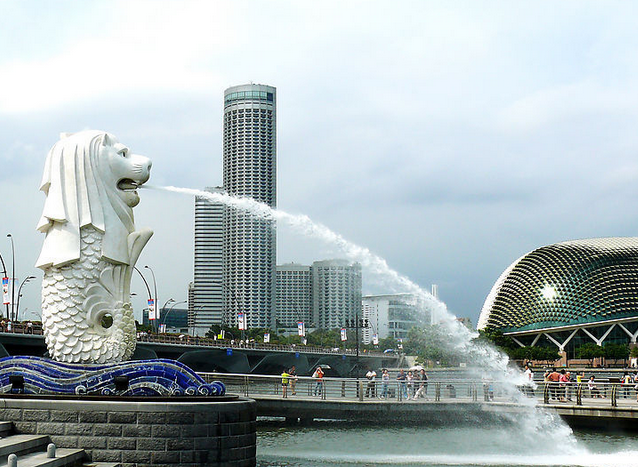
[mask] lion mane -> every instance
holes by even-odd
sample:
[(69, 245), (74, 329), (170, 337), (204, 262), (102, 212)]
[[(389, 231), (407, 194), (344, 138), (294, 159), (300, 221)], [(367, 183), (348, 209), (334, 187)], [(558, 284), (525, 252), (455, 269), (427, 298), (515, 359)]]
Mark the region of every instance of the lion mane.
[(117, 264), (131, 264), (127, 242), (119, 240), (128, 236), (134, 229), (133, 209), (118, 196), (116, 187), (109, 175), (110, 168), (108, 160), (101, 159), (101, 147), (116, 139), (111, 135), (102, 131), (89, 130), (69, 135), (61, 135), (61, 140), (56, 143), (48, 153), (40, 189), (46, 196), (44, 207), (37, 229), (46, 234), (41, 253), (35, 266), (41, 268), (64, 266), (80, 259), (80, 229), (90, 225), (104, 234), (102, 245), (102, 255), (104, 259)]

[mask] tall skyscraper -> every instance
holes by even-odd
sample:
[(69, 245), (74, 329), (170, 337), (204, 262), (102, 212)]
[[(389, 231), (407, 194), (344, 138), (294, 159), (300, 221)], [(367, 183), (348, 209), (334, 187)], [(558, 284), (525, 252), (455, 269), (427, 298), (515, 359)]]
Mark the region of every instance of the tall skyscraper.
[(313, 314), (313, 323), (318, 327), (331, 329), (346, 325), (346, 320), (361, 318), (362, 296), (362, 278), (361, 265), (357, 263), (351, 263), (345, 260), (314, 261), (311, 267)]
[[(233, 195), (250, 197), (271, 207), (276, 207), (276, 88), (265, 85), (248, 84), (228, 88), (224, 94), (223, 140), (223, 186), (226, 192)], [(273, 327), (275, 323), (275, 295), (276, 235), (274, 222), (256, 218), (228, 207), (224, 212), (225, 230), (223, 244), (223, 319), (225, 324), (232, 326), (237, 324), (238, 312), (246, 313), (248, 327)]]
[[(222, 324), (223, 304), (222, 284), (223, 280), (223, 268), (224, 206), (218, 203), (214, 203), (203, 197), (195, 197), (195, 230), (194, 253), (194, 280), (189, 290), (188, 319), (188, 326), (195, 335), (204, 335), (209, 329), (212, 324)], [(221, 187), (208, 187), (204, 190), (212, 193), (223, 192)]]

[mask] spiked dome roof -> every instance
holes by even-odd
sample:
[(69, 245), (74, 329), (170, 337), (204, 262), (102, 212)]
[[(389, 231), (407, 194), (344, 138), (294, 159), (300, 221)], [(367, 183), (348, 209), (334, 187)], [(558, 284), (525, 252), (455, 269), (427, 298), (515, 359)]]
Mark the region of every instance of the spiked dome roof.
[(568, 241), (539, 248), (518, 259), (504, 271), (494, 285), (485, 302), (478, 320), (478, 329), (489, 327), (507, 331), (520, 331), (605, 321), (620, 318), (638, 316), (638, 237), (616, 237)]

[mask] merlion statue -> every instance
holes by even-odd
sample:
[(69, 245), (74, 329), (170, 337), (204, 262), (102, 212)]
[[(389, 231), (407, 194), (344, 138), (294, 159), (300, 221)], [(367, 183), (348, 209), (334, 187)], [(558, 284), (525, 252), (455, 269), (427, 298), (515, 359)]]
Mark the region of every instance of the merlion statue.
[(147, 157), (133, 154), (111, 134), (91, 130), (63, 136), (48, 153), (40, 189), (46, 194), (46, 201), (37, 229), (46, 234), (42, 250), (35, 266), (44, 270), (42, 293), (42, 317), (45, 339), (51, 359), (63, 362), (92, 363), (107, 363), (123, 361), (132, 357), (136, 343), (136, 328), (130, 298), (130, 284), (133, 268), (141, 252), (153, 233), (149, 228), (135, 230), (133, 209), (139, 202), (137, 188), (149, 179), (151, 162)]

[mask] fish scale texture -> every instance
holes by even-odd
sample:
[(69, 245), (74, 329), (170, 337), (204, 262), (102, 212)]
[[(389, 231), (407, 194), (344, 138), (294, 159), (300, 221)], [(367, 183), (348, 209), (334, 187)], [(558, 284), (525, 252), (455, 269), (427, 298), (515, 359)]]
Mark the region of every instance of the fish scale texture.
[[(131, 357), (135, 348), (135, 324), (133, 311), (129, 300), (124, 301), (123, 293), (126, 276), (130, 281), (130, 266), (113, 264), (102, 259), (101, 255), (102, 233), (92, 227), (83, 227), (81, 231), (81, 247), (80, 260), (64, 266), (47, 268), (44, 273), (42, 292), (42, 313), (44, 333), (50, 357), (57, 361), (73, 363), (102, 363), (122, 361)], [(104, 320), (105, 315), (112, 317), (112, 325), (108, 319)]]

